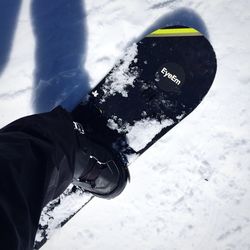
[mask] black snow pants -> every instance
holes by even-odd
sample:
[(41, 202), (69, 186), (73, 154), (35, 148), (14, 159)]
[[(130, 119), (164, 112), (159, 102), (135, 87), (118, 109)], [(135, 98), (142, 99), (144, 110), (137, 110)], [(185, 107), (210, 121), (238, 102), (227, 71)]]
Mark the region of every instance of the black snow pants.
[(50, 112), (25, 117), (11, 123), (0, 130), (0, 249), (7, 250), (27, 250), (33, 249), (33, 244), (42, 208), (51, 200), (61, 194), (70, 183), (71, 183), (74, 171), (74, 159), (76, 144), (76, 138), (70, 114), (63, 109), (59, 107)]

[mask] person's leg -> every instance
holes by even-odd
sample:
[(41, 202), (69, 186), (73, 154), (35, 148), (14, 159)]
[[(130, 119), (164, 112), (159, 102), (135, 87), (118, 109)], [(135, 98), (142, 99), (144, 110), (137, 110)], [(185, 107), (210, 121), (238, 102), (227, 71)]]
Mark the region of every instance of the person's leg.
[(19, 249), (32, 249), (40, 215), (43, 207), (50, 201), (60, 195), (72, 181), (77, 185), (99, 197), (106, 198), (113, 198), (121, 193), (124, 188), (125, 188), (128, 176), (128, 171), (123, 164), (117, 164), (115, 155), (109, 150), (92, 140), (83, 128), (79, 130), (81, 124), (73, 122), (70, 113), (59, 107), (50, 112), (34, 115), (22, 118), (6, 126), (0, 130), (0, 228), (1, 234), (0, 241), (0, 245), (2, 249), (14, 250)]
[(35, 235), (41, 211), (44, 205), (49, 201), (61, 193), (69, 185), (72, 180), (74, 169), (74, 158), (76, 141), (76, 137), (72, 128), (72, 121), (68, 113), (58, 107), (57, 109), (49, 113), (31, 116), (19, 119), (0, 130), (0, 218), (1, 236), (0, 245), (2, 249), (32, 249)]

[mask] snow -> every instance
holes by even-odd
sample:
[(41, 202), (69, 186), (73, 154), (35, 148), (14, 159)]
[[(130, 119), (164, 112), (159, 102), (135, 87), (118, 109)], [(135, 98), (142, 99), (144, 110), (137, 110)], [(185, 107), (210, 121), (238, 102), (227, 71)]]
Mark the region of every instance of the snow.
[[(175, 123), (172, 119), (165, 119), (161, 121), (159, 121), (155, 119), (146, 118), (139, 120), (141, 121), (136, 121), (132, 124), (124, 123), (121, 118), (118, 118), (115, 116), (108, 120), (108, 125), (111, 129), (116, 130), (120, 133), (126, 133), (126, 136), (128, 144), (131, 148), (137, 152), (147, 146), (148, 142), (152, 140), (155, 136), (156, 134), (160, 133), (162, 129), (172, 125)], [(179, 116), (178, 115), (177, 119), (181, 117)]]
[[(79, 210), (87, 204), (94, 197), (89, 193), (83, 192), (78, 189), (73, 192), (72, 193), (73, 185), (69, 185), (65, 192), (57, 198), (49, 203), (43, 210), (39, 223), (42, 229), (37, 229), (36, 239), (35, 237), (36, 242), (42, 242), (44, 238), (43, 236), (46, 232), (46, 238), (50, 239), (53, 235), (55, 231), (61, 224), (65, 223), (65, 220), (71, 217)], [(60, 203), (60, 206), (56, 206), (53, 204), (57, 204)], [(70, 193), (72, 195), (66, 195)]]
[(147, 145), (148, 141), (152, 140), (155, 136), (157, 134), (164, 128), (170, 126), (174, 123), (174, 121), (170, 119), (166, 119), (160, 122), (155, 119), (151, 119), (147, 118), (136, 122), (129, 130), (127, 135), (126, 135), (128, 139), (128, 144), (136, 151), (138, 151), (142, 149)]
[(137, 68), (135, 67), (128, 67), (131, 63), (136, 61), (137, 50), (137, 46), (134, 42), (134, 44), (130, 46), (126, 50), (123, 57), (122, 62), (118, 65), (120, 66), (115, 67), (112, 73), (106, 78), (105, 83), (103, 88), (104, 96), (101, 101), (104, 102), (109, 96), (113, 96), (117, 94), (121, 94), (124, 98), (128, 96), (126, 89), (129, 86), (133, 86), (133, 83), (138, 74), (137, 72)]
[[(247, 28), (250, 24), (249, 1), (215, 0), (217, 1), (193, 0), (144, 0), (112, 1), (103, 0), (99, 1), (86, 1), (84, 7), (84, 15), (87, 27), (85, 37), (86, 41), (85, 56), (81, 66), (88, 72), (91, 87), (95, 86), (111, 68), (127, 47), (143, 35), (159, 25), (178, 23), (193, 25), (208, 36), (216, 52), (218, 61), (218, 72), (213, 85), (208, 95), (200, 106), (137, 160), (131, 169), (131, 182), (123, 193), (116, 199), (109, 201), (96, 198), (61, 230), (60, 229), (42, 249), (44, 250), (57, 249), (91, 250), (102, 249), (138, 250), (183, 249), (187, 250), (202, 249), (209, 250), (213, 249), (242, 250), (250, 249), (250, 114), (250, 86), (250, 38)], [(32, 101), (34, 80), (36, 41), (32, 29), (30, 14), (31, 1), (23, 0), (18, 17), (8, 61), (4, 66), (0, 65), (0, 125), (2, 126), (19, 117), (34, 113)], [(67, 7), (65, 3), (60, 6), (59, 2), (50, 1), (52, 5), (57, 2), (55, 9)], [(0, 8), (0, 12), (7, 9)]]

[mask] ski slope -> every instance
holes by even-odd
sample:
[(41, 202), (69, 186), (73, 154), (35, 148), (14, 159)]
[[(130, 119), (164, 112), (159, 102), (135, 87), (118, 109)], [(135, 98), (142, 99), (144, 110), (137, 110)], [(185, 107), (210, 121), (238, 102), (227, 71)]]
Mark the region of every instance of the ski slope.
[[(111, 68), (127, 46), (147, 32), (159, 26), (171, 24), (191, 25), (199, 29), (208, 36), (217, 54), (218, 66), (216, 78), (208, 95), (196, 110), (152, 147), (131, 168), (131, 182), (121, 196), (111, 201), (95, 199), (63, 228), (57, 232), (42, 249), (107, 250), (113, 249), (126, 250), (177, 250), (181, 249), (190, 250), (231, 250), (235, 249), (244, 250), (250, 249), (250, 113), (248, 109), (250, 105), (250, 37), (247, 28), (250, 24), (250, 1), (214, 0), (210, 1), (174, 0), (134, 0), (98, 1), (66, 0), (54, 1), (44, 0), (37, 5), (28, 0), (23, 0), (18, 8), (14, 8), (11, 1), (3, 0), (0, 4), (0, 127), (19, 117), (48, 109), (62, 102), (68, 107), (72, 106), (79, 98), (76, 93), (82, 93), (97, 84)], [(39, 92), (43, 98), (36, 98)]]

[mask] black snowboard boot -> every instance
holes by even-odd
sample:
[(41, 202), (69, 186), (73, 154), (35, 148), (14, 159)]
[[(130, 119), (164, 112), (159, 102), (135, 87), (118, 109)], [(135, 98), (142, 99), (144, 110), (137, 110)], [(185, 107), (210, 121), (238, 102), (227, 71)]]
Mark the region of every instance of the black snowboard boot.
[(85, 132), (81, 124), (77, 122), (74, 122), (75, 129), (77, 134), (78, 148), (76, 152), (75, 163), (75, 170), (74, 175), (73, 184), (82, 188), (90, 192), (94, 195), (99, 197), (108, 199), (113, 198), (120, 194), (124, 189), (129, 178), (129, 173), (126, 165), (122, 163), (117, 156), (117, 153), (112, 152), (112, 150), (108, 149), (104, 146), (97, 142), (93, 140), (93, 138)]

